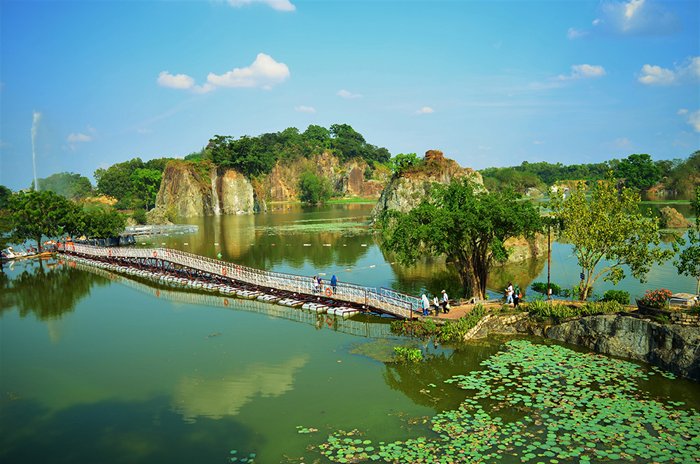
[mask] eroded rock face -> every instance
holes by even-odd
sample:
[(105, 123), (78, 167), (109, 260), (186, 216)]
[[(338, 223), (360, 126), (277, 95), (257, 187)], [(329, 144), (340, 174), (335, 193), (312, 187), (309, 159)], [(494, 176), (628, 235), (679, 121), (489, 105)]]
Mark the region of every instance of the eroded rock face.
[(649, 320), (621, 315), (601, 315), (587, 317), (553, 326), (546, 331), (546, 336), (564, 342), (586, 347), (597, 352), (648, 362), (687, 378), (700, 381), (700, 328), (675, 325), (663, 325)]
[(674, 208), (667, 206), (660, 210), (661, 218), (661, 223), (664, 227), (671, 228), (685, 228), (693, 226), (683, 215)]
[(373, 218), (379, 218), (385, 211), (392, 210), (407, 212), (417, 206), (428, 193), (433, 183), (449, 184), (453, 179), (468, 178), (478, 185), (483, 186), (483, 180), (480, 174), (470, 168), (463, 168), (455, 161), (444, 157), (443, 153), (438, 150), (428, 150), (425, 155), (425, 162), (419, 169), (410, 169), (398, 176), (392, 177), (382, 193), (372, 213)]
[(218, 187), (220, 192), (219, 197), (221, 208), (220, 207), (221, 214), (235, 214), (250, 213), (256, 210), (255, 199), (253, 187), (250, 181), (237, 171), (233, 170), (225, 170), (222, 175), (218, 177)]
[(212, 168), (200, 171), (194, 169), (191, 164), (182, 162), (171, 162), (166, 166), (156, 200), (156, 208), (167, 212), (166, 215), (172, 215), (186, 217), (209, 215), (213, 213), (212, 202), (211, 182)]

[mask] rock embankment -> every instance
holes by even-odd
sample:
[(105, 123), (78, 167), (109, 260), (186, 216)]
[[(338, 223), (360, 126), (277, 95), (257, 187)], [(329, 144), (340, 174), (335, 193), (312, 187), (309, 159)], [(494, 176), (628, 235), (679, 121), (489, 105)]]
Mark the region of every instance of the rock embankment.
[(585, 317), (551, 327), (545, 331), (545, 335), (549, 338), (585, 347), (600, 353), (643, 361), (700, 382), (700, 328), (669, 324), (661, 324), (654, 321), (623, 315), (601, 315)]
[(583, 347), (599, 353), (646, 362), (695, 381), (700, 381), (700, 327), (675, 324), (663, 324), (631, 314), (599, 315), (583, 317), (553, 325), (541, 322), (529, 317), (527, 313), (515, 313), (498, 315), (488, 314), (468, 333), (465, 339), (474, 339), (483, 338), (489, 335), (536, 335)]

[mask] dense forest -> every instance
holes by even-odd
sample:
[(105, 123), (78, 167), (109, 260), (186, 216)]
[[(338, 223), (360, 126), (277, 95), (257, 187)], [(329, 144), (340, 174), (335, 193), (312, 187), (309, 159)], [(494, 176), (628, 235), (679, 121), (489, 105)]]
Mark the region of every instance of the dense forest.
[(387, 149), (369, 144), (362, 135), (347, 124), (332, 124), (329, 129), (316, 125), (311, 125), (302, 133), (297, 128), (291, 127), (279, 132), (262, 134), (258, 136), (243, 136), (237, 139), (230, 136), (215, 135), (201, 152), (190, 154), (185, 159), (194, 160), (207, 159), (219, 166), (234, 168), (249, 177), (269, 173), (278, 160), (293, 160), (329, 151), (343, 161), (353, 158), (362, 158), (372, 167), (375, 163), (385, 164), (389, 162), (391, 155)]
[(525, 161), (519, 166), (496, 168), (489, 168), (481, 170), (485, 185), (489, 190), (498, 191), (511, 188), (520, 193), (544, 193), (551, 186), (559, 182), (574, 180), (601, 180), (611, 173), (616, 178), (624, 180), (626, 186), (642, 191), (650, 189), (662, 182), (663, 189), (682, 195), (691, 195), (695, 184), (700, 181), (697, 177), (700, 170), (700, 151), (696, 151), (686, 159), (662, 160), (653, 161), (649, 154), (633, 154), (621, 160), (615, 159), (602, 163), (566, 165), (558, 163), (537, 162), (533, 163)]

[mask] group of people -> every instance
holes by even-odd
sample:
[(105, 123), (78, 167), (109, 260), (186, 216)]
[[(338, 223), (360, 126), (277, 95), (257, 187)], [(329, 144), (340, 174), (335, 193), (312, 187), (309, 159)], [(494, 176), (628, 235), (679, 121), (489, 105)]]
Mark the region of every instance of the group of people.
[[(434, 309), (436, 316), (440, 313), (440, 309), (444, 314), (449, 313), (450, 309), (449, 299), (448, 295), (444, 289), (441, 292), (441, 298), (439, 299), (437, 295), (433, 296), (432, 304), (432, 308)], [(425, 292), (421, 295), (422, 307), (422, 312), (423, 316), (429, 316), (431, 307), (431, 302)]]
[[(312, 282), (313, 292), (319, 294), (323, 292), (323, 279), (318, 275), (312, 276)], [(336, 294), (337, 286), (338, 281), (336, 276), (337, 275), (333, 274), (330, 280), (330, 287), (332, 294)]]
[(513, 304), (514, 308), (518, 306), (521, 298), (522, 298), (522, 294), (520, 289), (516, 283), (514, 287), (510, 281), (505, 289), (506, 303), (508, 305)]

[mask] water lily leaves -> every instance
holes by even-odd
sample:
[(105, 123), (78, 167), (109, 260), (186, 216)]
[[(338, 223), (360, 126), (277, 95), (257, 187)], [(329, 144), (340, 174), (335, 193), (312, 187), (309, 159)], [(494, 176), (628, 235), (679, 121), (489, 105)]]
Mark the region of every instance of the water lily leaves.
[[(370, 440), (359, 440), (342, 431), (330, 436), (318, 449), (333, 462), (360, 462), (381, 460), (389, 462), (490, 462), (514, 455), (522, 462), (575, 462), (586, 463), (603, 461), (656, 462), (694, 462), (700, 451), (700, 413), (678, 401), (663, 402), (653, 398), (639, 389), (639, 382), (649, 379), (650, 374), (635, 364), (594, 354), (579, 353), (557, 345), (537, 345), (524, 340), (515, 340), (506, 343), (506, 349), (481, 363), (486, 369), (452, 377), (446, 381), (472, 393), (457, 409), (443, 412), (432, 418), (431, 427), (437, 436), (429, 439), (424, 437), (391, 443), (379, 442), (375, 447)], [(508, 412), (508, 420), (498, 415), (500, 411)], [(657, 369), (656, 373), (666, 376), (671, 375)]]

